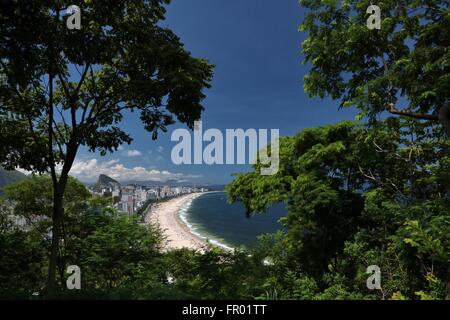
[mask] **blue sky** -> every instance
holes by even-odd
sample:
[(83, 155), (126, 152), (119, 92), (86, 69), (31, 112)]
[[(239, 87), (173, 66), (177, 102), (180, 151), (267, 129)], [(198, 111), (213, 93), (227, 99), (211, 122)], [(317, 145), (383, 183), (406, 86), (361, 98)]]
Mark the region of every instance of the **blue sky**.
[[(308, 35), (297, 31), (305, 12), (296, 0), (284, 0), (280, 1), (266, 0), (173, 0), (167, 9), (167, 19), (161, 24), (172, 29), (181, 39), (193, 56), (207, 59), (216, 66), (212, 87), (204, 92), (207, 96), (204, 102), (205, 111), (202, 117), (204, 130), (215, 127), (221, 130), (238, 128), (279, 129), (282, 136), (293, 135), (303, 129), (355, 118), (355, 110), (338, 110), (338, 103), (327, 99), (311, 98), (303, 91), (303, 77), (308, 71), (308, 65), (302, 65), (301, 43)], [(127, 114), (121, 126), (135, 138), (132, 144), (113, 154), (104, 157), (81, 150), (72, 173), (83, 180), (92, 180), (99, 172), (109, 174), (121, 180), (151, 177), (162, 180), (172, 178), (200, 183), (223, 184), (232, 181), (231, 173), (249, 171), (249, 165), (173, 165), (169, 154), (177, 142), (170, 142), (170, 133), (179, 126), (170, 127), (168, 132), (159, 136), (158, 141), (152, 141), (150, 136), (140, 125), (137, 115)]]

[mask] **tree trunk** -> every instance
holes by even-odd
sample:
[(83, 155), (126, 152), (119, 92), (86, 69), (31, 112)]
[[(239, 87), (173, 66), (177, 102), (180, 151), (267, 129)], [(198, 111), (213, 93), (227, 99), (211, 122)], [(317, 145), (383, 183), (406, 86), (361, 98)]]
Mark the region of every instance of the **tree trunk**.
[(445, 106), (440, 108), (438, 116), (439, 121), (442, 125), (448, 137), (450, 137), (450, 106)]
[(52, 236), (51, 251), (49, 263), (47, 283), (47, 291), (49, 298), (55, 298), (57, 293), (56, 273), (59, 262), (59, 255), (61, 235), (61, 227), (62, 221), (64, 214), (64, 194), (68, 178), (68, 169), (67, 171), (63, 169), (59, 180), (56, 186), (53, 186), (53, 203), (52, 226)]
[(48, 294), (50, 298), (54, 298), (56, 293), (57, 286), (56, 281), (56, 270), (58, 262), (59, 252), (59, 247), (61, 235), (61, 223), (62, 217), (64, 213), (63, 201), (63, 197), (64, 193), (59, 190), (58, 186), (54, 186), (53, 204), (52, 225), (52, 234), (51, 253), (49, 263), (47, 285)]

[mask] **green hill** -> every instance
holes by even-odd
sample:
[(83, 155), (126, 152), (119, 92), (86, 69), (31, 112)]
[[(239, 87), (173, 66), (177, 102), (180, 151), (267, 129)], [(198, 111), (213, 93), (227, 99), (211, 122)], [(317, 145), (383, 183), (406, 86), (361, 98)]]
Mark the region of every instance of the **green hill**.
[(0, 192), (1, 194), (1, 189), (5, 186), (12, 183), (17, 182), (26, 178), (26, 175), (18, 171), (14, 170), (10, 171), (4, 169), (0, 167)]

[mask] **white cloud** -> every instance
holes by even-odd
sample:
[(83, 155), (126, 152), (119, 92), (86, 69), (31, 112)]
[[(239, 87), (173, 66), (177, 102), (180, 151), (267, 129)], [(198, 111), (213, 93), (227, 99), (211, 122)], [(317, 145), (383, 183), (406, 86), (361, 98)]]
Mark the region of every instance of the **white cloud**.
[(158, 153), (162, 153), (164, 151), (164, 147), (162, 146), (158, 146), (157, 149)]
[(162, 171), (155, 169), (148, 169), (143, 167), (139, 167), (128, 168), (117, 160), (113, 160), (104, 162), (100, 162), (96, 159), (92, 159), (88, 160), (75, 160), (75, 161), (69, 174), (84, 182), (95, 182), (100, 174), (104, 174), (119, 181), (152, 181), (165, 182), (169, 180), (175, 180), (180, 182), (188, 181), (186, 180), (198, 178), (201, 176), (193, 175), (188, 175), (180, 173), (174, 173), (167, 171)]
[(127, 156), (129, 157), (133, 157), (142, 156), (142, 153), (140, 151), (136, 150), (128, 150), (126, 153)]
[(18, 167), (16, 167), (15, 170), (20, 172), (26, 175), (29, 175), (33, 173), (30, 171), (28, 171)]

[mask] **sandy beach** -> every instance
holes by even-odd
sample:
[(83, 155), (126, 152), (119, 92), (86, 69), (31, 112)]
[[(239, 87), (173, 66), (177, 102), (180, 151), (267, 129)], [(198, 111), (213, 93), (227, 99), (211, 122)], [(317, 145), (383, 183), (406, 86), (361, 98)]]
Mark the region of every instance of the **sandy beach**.
[(158, 204), (151, 207), (148, 211), (145, 218), (145, 223), (154, 223), (160, 227), (165, 237), (165, 242), (163, 248), (166, 251), (183, 248), (187, 248), (201, 251), (205, 251), (207, 247), (206, 242), (201, 239), (190, 232), (187, 226), (179, 219), (179, 211), (182, 206), (200, 194), (201, 193), (192, 193), (175, 198)]

